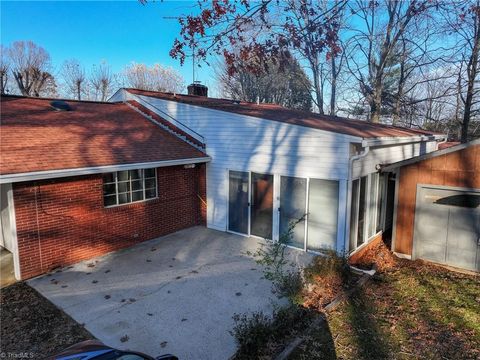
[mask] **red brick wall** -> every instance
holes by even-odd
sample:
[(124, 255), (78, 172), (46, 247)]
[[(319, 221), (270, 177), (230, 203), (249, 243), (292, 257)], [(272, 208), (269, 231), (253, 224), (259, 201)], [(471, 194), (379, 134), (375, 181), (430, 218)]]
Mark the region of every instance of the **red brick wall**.
[(158, 198), (147, 201), (104, 209), (103, 202), (102, 175), (94, 175), (14, 184), (14, 202), (16, 217), (21, 276), (25, 279), (41, 274), (56, 267), (70, 264), (126, 247), (188, 227), (205, 224), (206, 218), (206, 202), (205, 165), (201, 164), (192, 169), (185, 169), (181, 166), (157, 168)]
[(400, 171), (397, 205), (396, 232), (394, 251), (408, 255), (412, 255), (416, 201), (417, 184), (442, 185), (446, 186), (470, 188), (480, 188), (480, 145), (474, 145), (462, 150), (439, 156), (402, 167)]

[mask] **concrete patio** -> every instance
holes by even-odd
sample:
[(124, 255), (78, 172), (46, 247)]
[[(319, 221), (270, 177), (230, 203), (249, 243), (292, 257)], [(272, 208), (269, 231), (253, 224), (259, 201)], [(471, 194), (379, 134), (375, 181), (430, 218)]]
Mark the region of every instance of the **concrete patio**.
[[(74, 265), (54, 273), (30, 280), (29, 284), (87, 328), (97, 338), (110, 346), (141, 351), (154, 356), (166, 353), (173, 353), (181, 359), (227, 359), (234, 354), (236, 347), (234, 339), (229, 333), (233, 326), (232, 316), (236, 313), (242, 313), (262, 310), (271, 314), (273, 304), (281, 302), (271, 291), (271, 283), (263, 278), (262, 268), (244, 252), (256, 250), (261, 240), (226, 233), (200, 227), (194, 227), (120, 251)], [(288, 249), (289, 256), (302, 266), (311, 259), (311, 255), (295, 250)]]

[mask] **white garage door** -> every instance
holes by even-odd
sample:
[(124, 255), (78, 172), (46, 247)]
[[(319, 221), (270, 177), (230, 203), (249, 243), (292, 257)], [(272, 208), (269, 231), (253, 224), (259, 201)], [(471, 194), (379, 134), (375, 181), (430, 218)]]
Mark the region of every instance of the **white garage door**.
[(415, 219), (414, 246), (413, 258), (420, 258), (469, 270), (480, 271), (480, 190), (471, 191), (446, 188), (437, 188), (421, 187), (418, 189)]

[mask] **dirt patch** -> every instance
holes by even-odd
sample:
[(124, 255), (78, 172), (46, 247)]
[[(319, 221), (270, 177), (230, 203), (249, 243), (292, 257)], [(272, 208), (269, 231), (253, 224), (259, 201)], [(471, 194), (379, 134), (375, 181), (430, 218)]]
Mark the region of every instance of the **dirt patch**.
[(334, 298), (346, 291), (355, 285), (360, 276), (352, 272), (345, 258), (339, 257), (334, 254), (325, 257), (321, 256), (316, 257), (312, 262), (310, 266), (306, 268), (305, 273), (307, 280), (307, 285), (302, 294), (303, 304), (304, 307), (322, 312), (325, 306), (329, 304)]
[(65, 348), (78, 342), (94, 338), (88, 331), (32, 288), (24, 282), (20, 282), (0, 290), (0, 305), (1, 309), (0, 316), (1, 321), (0, 344), (0, 354), (9, 357), (17, 357), (21, 354), (27, 354), (28, 358), (40, 359), (56, 354)]

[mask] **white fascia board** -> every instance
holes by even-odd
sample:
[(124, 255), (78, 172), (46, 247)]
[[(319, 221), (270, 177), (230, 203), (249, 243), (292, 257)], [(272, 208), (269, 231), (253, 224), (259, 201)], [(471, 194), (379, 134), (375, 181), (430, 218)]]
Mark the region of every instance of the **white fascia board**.
[(370, 146), (395, 145), (400, 144), (410, 143), (423, 142), (443, 140), (446, 138), (446, 135), (418, 135), (420, 136), (400, 137), (383, 137), (368, 139), (363, 139), (362, 144), (365, 148), (366, 145)]
[(143, 169), (163, 167), (202, 163), (206, 163), (212, 159), (208, 156), (205, 157), (171, 160), (152, 162), (126, 164), (102, 166), (94, 167), (78, 168), (31, 172), (25, 173), (10, 174), (0, 175), (0, 184), (30, 181), (59, 178), (75, 176), (87, 175), (104, 173), (127, 170)]

